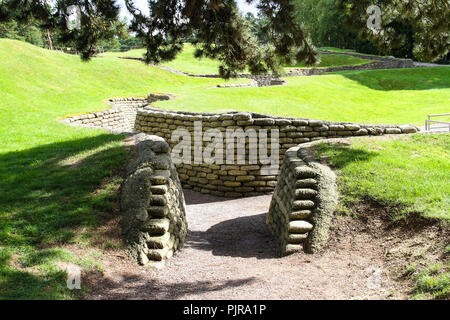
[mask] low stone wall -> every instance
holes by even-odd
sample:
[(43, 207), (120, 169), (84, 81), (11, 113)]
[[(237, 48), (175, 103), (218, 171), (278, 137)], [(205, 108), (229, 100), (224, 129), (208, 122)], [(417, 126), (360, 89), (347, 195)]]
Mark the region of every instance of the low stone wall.
[(150, 94), (149, 96), (145, 97), (115, 98), (113, 99), (108, 99), (105, 103), (113, 107), (113, 108), (102, 111), (69, 117), (62, 120), (64, 123), (75, 126), (82, 126), (92, 128), (98, 128), (107, 129), (114, 132), (133, 132), (136, 118), (137, 110), (146, 106), (155, 101), (162, 100), (166, 100), (170, 99), (170, 95)]
[(412, 59), (404, 58), (397, 58), (393, 56), (380, 56), (360, 53), (354, 52), (337, 52), (324, 50), (320, 52), (322, 54), (341, 55), (345, 55), (363, 59), (377, 61), (385, 61), (389, 62), (390, 61), (394, 63), (390, 65), (400, 65), (400, 67), (410, 68), (414, 67), (414, 62)]
[[(354, 53), (346, 53), (322, 51), (321, 54), (326, 54), (347, 55), (369, 60), (373, 60), (374, 62), (362, 65), (322, 68), (295, 68), (289, 70), (282, 77), (308, 76), (319, 75), (329, 72), (333, 72), (351, 70), (391, 69), (396, 68), (411, 68), (415, 67), (412, 59), (401, 59), (393, 57), (383, 57), (366, 55)], [(251, 79), (253, 82), (246, 84), (241, 84), (219, 85), (217, 86), (223, 88), (232, 87), (258, 87), (284, 85), (286, 81), (270, 74), (255, 75), (246, 73), (247, 74), (238, 74), (233, 78), (242, 78)], [(160, 68), (173, 73), (191, 77), (204, 78), (220, 78), (220, 76), (216, 74), (195, 74), (186, 72), (163, 66), (156, 66)], [(144, 60), (142, 58), (130, 57), (119, 57), (122, 59), (128, 59), (142, 61)]]
[(98, 112), (75, 116), (67, 118), (62, 121), (70, 125), (79, 126), (83, 126), (91, 128), (101, 128), (110, 130), (116, 132), (132, 132), (134, 128), (134, 123), (136, 118), (137, 110), (149, 104), (148, 98), (140, 97), (135, 98), (129, 98), (109, 99), (106, 103), (114, 107), (113, 108)]
[[(226, 135), (226, 130), (235, 131), (240, 129), (246, 132), (252, 128), (258, 132), (261, 128), (267, 130), (269, 142), (273, 132), (278, 132), (279, 140), (279, 163), (282, 163), (287, 150), (300, 144), (323, 139), (373, 135), (415, 133), (418, 129), (412, 126), (382, 125), (371, 125), (303, 119), (285, 118), (247, 112), (238, 112), (222, 114), (183, 112), (170, 111), (146, 107), (137, 112), (135, 127), (136, 131), (159, 136), (165, 139), (173, 149), (179, 143), (179, 139), (172, 141), (172, 134), (174, 130), (185, 129), (190, 140), (190, 145), (192, 150), (200, 148), (204, 150), (212, 142), (194, 139), (195, 124), (201, 121), (200, 132), (203, 136), (208, 129), (215, 129)], [(189, 164), (185, 163), (177, 164), (178, 173), (183, 186), (200, 192), (219, 196), (232, 197), (254, 196), (273, 192), (277, 182), (278, 170), (261, 170), (266, 168), (266, 164), (260, 163), (249, 163), (249, 154), (256, 151), (259, 146), (246, 142), (245, 149), (245, 159), (237, 159), (232, 163), (224, 163), (219, 164), (195, 163), (194, 152), (190, 155)]]
[(121, 198), (121, 221), (122, 231), (126, 240), (131, 256), (144, 266), (150, 262), (158, 264), (171, 257), (175, 251), (182, 247), (187, 233), (187, 227), (185, 202), (181, 186), (176, 169), (171, 160), (169, 145), (160, 137), (141, 134), (135, 137), (137, 141), (137, 155), (127, 168), (126, 179), (122, 185)]
[[(347, 54), (350, 55), (370, 60), (374, 60), (374, 62), (362, 65), (348, 66), (335, 67), (321, 68), (304, 68), (292, 69), (286, 72), (286, 77), (303, 76), (309, 76), (318, 75), (329, 72), (347, 71), (354, 70), (374, 70), (383, 69), (406, 68), (413, 68), (414, 66), (413, 60), (409, 59), (401, 59), (390, 57), (377, 57), (365, 56), (354, 54)], [(335, 54), (340, 54), (338, 53), (332, 53)]]
[(304, 250), (309, 253), (314, 253), (320, 250), (326, 243), (328, 239), (331, 221), (333, 214), (338, 202), (338, 195), (335, 175), (330, 168), (315, 162), (309, 151), (310, 146), (315, 143), (310, 143), (289, 149), (284, 160), (266, 220), (269, 228), (274, 236), (278, 239), (282, 255), (287, 255)]

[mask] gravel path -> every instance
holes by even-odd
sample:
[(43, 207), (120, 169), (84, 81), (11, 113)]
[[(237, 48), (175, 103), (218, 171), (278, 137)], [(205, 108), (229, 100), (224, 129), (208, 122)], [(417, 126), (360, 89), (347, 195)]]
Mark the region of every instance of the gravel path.
[(87, 281), (93, 290), (90, 299), (343, 299), (400, 298), (396, 285), (384, 272), (382, 276), (382, 288), (368, 289), (368, 279), (376, 279), (376, 270), (383, 270), (385, 248), (383, 248), (382, 239), (375, 239), (367, 233), (357, 232), (352, 224), (341, 221), (335, 229), (328, 248), (322, 254), (310, 255), (302, 253), (279, 259), (275, 242), (265, 225), (265, 215), (269, 207), (271, 195), (232, 200), (205, 195), (185, 190), (189, 231), (185, 247), (166, 263), (165, 267), (159, 270), (138, 266), (123, 256), (106, 257), (101, 261), (106, 271), (102, 274), (89, 275)]

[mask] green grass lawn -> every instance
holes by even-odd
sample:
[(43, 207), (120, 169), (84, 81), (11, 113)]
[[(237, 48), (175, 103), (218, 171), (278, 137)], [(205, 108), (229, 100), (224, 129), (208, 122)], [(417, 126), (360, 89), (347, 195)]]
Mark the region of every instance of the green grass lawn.
[[(165, 62), (160, 65), (169, 67), (178, 70), (194, 74), (218, 74), (218, 69), (220, 65), (219, 61), (213, 59), (205, 58), (198, 59), (194, 57), (194, 53), (195, 49), (193, 45), (189, 44), (185, 44), (182, 52), (178, 54), (175, 60), (169, 62)], [(124, 52), (106, 52), (100, 56), (107, 57), (137, 57), (142, 58), (145, 52), (145, 49), (137, 49)]]
[(392, 138), (384, 137), (375, 139), (365, 138), (353, 139), (350, 145), (319, 144), (318, 157), (326, 159), (330, 166), (338, 171), (340, 192), (344, 206), (351, 210), (354, 204), (368, 200), (372, 200), (384, 205), (393, 205), (393, 219), (399, 219), (414, 213), (424, 217), (450, 221), (450, 135), (446, 134), (438, 135), (417, 135)]
[[(55, 120), (66, 115), (109, 108), (101, 100), (110, 97), (137, 96), (156, 90), (185, 94), (189, 91), (203, 90), (223, 80), (191, 79), (148, 67), (138, 62), (104, 58), (85, 63), (80, 61), (79, 57), (44, 50), (22, 42), (0, 39), (0, 54), (3, 58), (0, 67), (0, 289), (0, 299), (47, 299), (72, 298), (74, 294), (65, 288), (65, 274), (54, 265), (58, 261), (74, 261), (85, 267), (86, 271), (97, 268), (94, 257), (78, 257), (60, 247), (75, 243), (81, 246), (90, 246), (95, 229), (115, 217), (112, 213), (117, 200), (115, 192), (121, 182), (120, 172), (129, 155), (123, 143), (123, 136), (107, 134), (102, 130), (93, 130), (70, 127)], [(185, 88), (179, 92), (175, 88)]]
[[(163, 108), (193, 111), (206, 111), (213, 112), (232, 109), (243, 111), (252, 111), (278, 115), (339, 121), (386, 124), (406, 124), (423, 125), (428, 114), (448, 112), (450, 93), (450, 68), (424, 68), (391, 70), (351, 71), (339, 72), (326, 75), (309, 77), (287, 77), (288, 84), (284, 86), (256, 88), (230, 88), (226, 89), (212, 88), (204, 90), (207, 86), (197, 86), (193, 92), (190, 84), (200, 80), (194, 78), (184, 79), (184, 86), (178, 86), (168, 89), (166, 84), (162, 82), (155, 85), (155, 90), (162, 91), (167, 90), (178, 95), (178, 99), (156, 103), (155, 105)], [(107, 61), (118, 55), (114, 54), (100, 59)], [(135, 61), (121, 61), (127, 65), (140, 63)]]
[(330, 51), (330, 52), (347, 53), (357, 53), (354, 50), (350, 49), (344, 49), (333, 47), (320, 47), (319, 50)]
[(80, 257), (62, 248), (70, 244), (91, 248), (96, 228), (113, 219), (117, 189), (121, 182), (120, 172), (129, 155), (121, 135), (112, 135), (100, 130), (70, 127), (55, 120), (67, 115), (107, 109), (104, 99), (116, 97), (144, 96), (151, 92), (174, 93), (178, 99), (156, 103), (158, 107), (197, 111), (217, 111), (225, 109), (247, 110), (279, 115), (360, 122), (421, 124), (427, 113), (447, 112), (450, 95), (450, 70), (445, 68), (352, 72), (332, 74), (318, 77), (289, 78), (287, 86), (258, 88), (214, 88), (218, 84), (231, 83), (218, 79), (190, 78), (147, 66), (138, 61), (116, 59), (117, 55), (106, 55), (86, 63), (75, 56), (46, 50), (18, 41), (0, 39), (0, 115), (0, 298), (42, 299), (47, 298), (71, 298), (75, 295), (65, 289), (64, 274), (54, 265), (59, 260), (76, 262), (88, 270), (102, 268), (95, 263), (95, 256), (99, 254), (93, 246), (89, 257)]
[[(321, 62), (313, 68), (322, 68), (333, 67), (350, 66), (363, 65), (374, 62), (373, 61), (359, 58), (347, 55), (329, 54), (324, 54), (320, 56)], [(286, 66), (286, 69), (297, 68), (308, 68), (304, 63), (300, 63), (294, 66)]]
[(360, 54), (366, 56), (378, 57), (382, 57), (382, 55), (369, 54), (365, 53), (359, 53), (354, 50), (350, 49), (344, 49), (333, 47), (322, 47), (318, 49), (321, 50), (338, 53), (343, 53), (356, 54)]
[[(217, 60), (206, 58), (198, 59), (194, 57), (194, 53), (195, 49), (193, 45), (186, 43), (184, 46), (183, 51), (173, 61), (162, 63), (162, 65), (178, 70), (194, 74), (218, 74), (218, 69), (220, 64)], [(313, 66), (318, 68), (325, 67), (333, 67), (357, 65), (361, 65), (373, 62), (372, 61), (344, 55), (334, 55), (330, 54), (328, 55), (322, 55), (320, 64)], [(142, 57), (145, 52), (145, 49), (136, 49), (125, 52), (107, 52), (101, 55), (104, 57)], [(305, 67), (304, 63), (293, 66), (286, 66), (286, 69), (299, 68)]]

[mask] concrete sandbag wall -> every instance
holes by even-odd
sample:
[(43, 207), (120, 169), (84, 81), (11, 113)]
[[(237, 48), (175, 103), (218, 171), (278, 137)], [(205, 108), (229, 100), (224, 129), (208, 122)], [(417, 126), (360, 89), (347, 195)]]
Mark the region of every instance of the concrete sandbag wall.
[(122, 185), (121, 198), (121, 221), (122, 231), (129, 249), (129, 254), (141, 264), (145, 265), (151, 262), (158, 264), (171, 257), (173, 253), (183, 246), (187, 231), (186, 211), (184, 197), (176, 169), (171, 160), (169, 145), (160, 137), (141, 134), (135, 138), (137, 142), (136, 149), (137, 154), (127, 168), (126, 179)]
[[(285, 118), (249, 112), (234, 112), (221, 114), (173, 111), (154, 108), (149, 106), (138, 110), (134, 130), (162, 137), (174, 148), (180, 140), (172, 140), (172, 133), (178, 129), (186, 129), (191, 139), (191, 149), (199, 148), (198, 142), (203, 150), (211, 143), (194, 136), (195, 122), (201, 122), (201, 135), (210, 129), (219, 130), (225, 136), (226, 131), (241, 129), (245, 132), (252, 129), (257, 132), (262, 129), (268, 130), (268, 143), (272, 138), (272, 130), (276, 130), (278, 134), (279, 150), (279, 165), (283, 162), (284, 156), (287, 150), (300, 144), (324, 139), (357, 136), (376, 136), (386, 134), (395, 134), (414, 133), (418, 131), (416, 127), (405, 125), (373, 125), (305, 119)], [(258, 145), (246, 143), (245, 150), (245, 163), (240, 163), (236, 158), (234, 163), (210, 164), (204, 162), (196, 164), (193, 152), (189, 163), (177, 164), (177, 168), (183, 187), (207, 194), (229, 197), (239, 197), (252, 196), (270, 193), (274, 191), (277, 184), (279, 169), (261, 172), (265, 165), (261, 163), (248, 163), (249, 155)], [(266, 146), (269, 151), (270, 146)]]
[(331, 169), (314, 161), (314, 157), (309, 152), (310, 143), (289, 149), (286, 153), (267, 217), (267, 224), (272, 233), (278, 240), (282, 255), (287, 255), (304, 250), (309, 253), (314, 253), (322, 249), (328, 240), (331, 221), (338, 202), (338, 195), (335, 175)]

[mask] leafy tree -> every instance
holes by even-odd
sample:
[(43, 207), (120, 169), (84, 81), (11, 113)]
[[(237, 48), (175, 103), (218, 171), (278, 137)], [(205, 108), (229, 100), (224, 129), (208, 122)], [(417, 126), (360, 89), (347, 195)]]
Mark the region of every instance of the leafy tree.
[[(414, 56), (421, 61), (433, 61), (443, 58), (448, 54), (450, 45), (450, 34), (449, 30), (450, 12), (450, 5), (448, 0), (340, 0), (340, 9), (346, 16), (346, 22), (361, 38), (370, 40), (378, 49), (387, 54), (396, 50), (406, 52), (406, 55)], [(370, 5), (377, 5), (381, 10), (381, 28), (378, 30), (372, 30), (367, 27), (367, 21), (369, 17), (367, 10)]]
[(139, 48), (143, 48), (144, 46), (143, 42), (138, 38), (133, 35), (128, 35), (128, 37), (123, 39), (119, 39), (120, 45), (121, 43), (120, 50), (121, 51), (127, 51), (133, 49)]
[[(116, 34), (116, 25), (118, 20), (119, 8), (115, 0), (58, 0), (54, 1), (42, 0), (0, 0), (0, 22), (8, 22), (14, 20), (19, 24), (26, 23), (33, 19), (40, 22), (40, 28), (45, 29), (58, 31), (59, 41), (68, 44), (73, 44), (83, 59), (88, 59), (96, 53), (96, 47), (101, 40), (111, 40)], [(77, 5), (81, 10), (81, 28), (70, 30), (67, 24), (68, 13), (67, 9), (72, 5)]]
[(0, 23), (0, 38), (7, 38), (19, 40), (28, 42), (38, 46), (42, 47), (44, 43), (44, 35), (38, 26), (38, 25), (33, 22), (26, 24), (18, 24), (14, 20), (6, 23)]
[(250, 29), (250, 31), (260, 42), (264, 44), (268, 44), (270, 41), (266, 34), (262, 31), (263, 26), (269, 23), (268, 19), (262, 15), (255, 16), (253, 13), (248, 12), (245, 16), (245, 19), (249, 25)]
[(295, 16), (298, 22), (310, 37), (313, 44), (320, 47), (329, 46), (348, 49), (353, 49), (359, 52), (374, 54), (380, 53), (369, 41), (358, 38), (357, 33), (347, 27), (345, 23), (346, 16), (345, 13), (339, 10), (339, 0), (294, 0), (295, 8)]
[[(149, 63), (156, 63), (173, 59), (182, 50), (182, 40), (194, 36), (197, 48), (196, 55), (220, 59), (222, 63), (219, 70), (221, 76), (227, 78), (248, 67), (251, 73), (280, 72), (280, 65), (286, 63), (305, 62), (310, 65), (316, 62), (316, 52), (303, 31), (293, 17), (294, 7), (291, 0), (245, 0), (249, 3), (257, 3), (261, 14), (267, 19), (261, 27), (262, 32), (267, 35), (268, 43), (263, 43), (251, 33), (249, 24), (238, 11), (235, 0), (148, 0), (150, 13), (147, 17), (136, 7), (133, 0), (125, 0), (126, 6), (133, 18), (130, 27), (143, 42), (147, 50), (145, 61)], [(112, 39), (115, 34), (114, 25), (118, 18), (119, 9), (117, 0), (56, 0), (53, 4), (45, 0), (0, 0), (0, 22), (15, 20), (19, 22), (25, 21), (31, 17), (40, 20), (42, 27), (58, 29), (61, 35), (60, 41), (73, 42), (84, 60), (95, 54), (95, 48), (101, 40)], [(71, 4), (81, 7), (81, 29), (69, 30), (66, 23), (67, 9)]]

